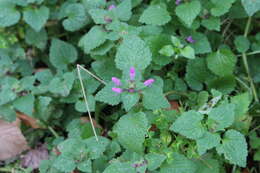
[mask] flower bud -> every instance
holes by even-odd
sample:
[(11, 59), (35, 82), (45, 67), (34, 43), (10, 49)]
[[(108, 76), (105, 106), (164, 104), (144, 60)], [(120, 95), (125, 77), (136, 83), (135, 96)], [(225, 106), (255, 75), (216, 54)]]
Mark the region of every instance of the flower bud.
[(149, 86), (156, 80), (153, 79), (149, 79), (145, 81), (144, 84), (145, 86)]
[(121, 84), (121, 83), (120, 79), (116, 78), (117, 77), (112, 77), (112, 81), (113, 81), (115, 85), (120, 86)]
[(116, 93), (120, 93), (119, 94), (123, 92), (123, 89), (119, 88), (112, 88), (112, 91)]
[(135, 69), (136, 68), (132, 67), (131, 66), (129, 74), (130, 76), (130, 80), (134, 80), (135, 76)]
[(191, 37), (193, 36), (188, 36), (186, 39), (186, 41), (190, 43), (194, 43), (196, 41)]
[(112, 6), (111, 4), (108, 8), (108, 10), (112, 10), (116, 8), (116, 6), (112, 4)]

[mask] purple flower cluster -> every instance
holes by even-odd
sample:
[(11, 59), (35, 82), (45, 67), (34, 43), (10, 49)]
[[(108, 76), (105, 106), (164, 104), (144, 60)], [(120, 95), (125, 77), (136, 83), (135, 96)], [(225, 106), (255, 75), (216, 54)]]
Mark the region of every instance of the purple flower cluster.
[(176, 0), (175, 3), (177, 5), (179, 5), (180, 4), (182, 0)]
[(108, 8), (109, 11), (115, 9), (116, 7), (116, 6), (112, 4), (112, 6), (111, 4)]
[[(136, 91), (135, 90), (134, 88), (130, 88), (126, 90), (125, 90), (121, 88), (118, 87), (122, 85), (121, 84), (121, 83), (120, 79), (116, 78), (117, 77), (112, 77), (113, 84), (114, 83), (117, 87), (113, 87), (112, 90), (113, 92), (121, 94), (119, 93), (121, 93), (125, 91), (132, 93)], [(133, 67), (131, 67), (129, 71), (130, 81), (132, 83), (134, 82), (136, 74), (135, 68)], [(143, 84), (147, 87), (151, 86), (154, 82), (155, 80), (151, 78), (152, 79), (149, 79), (143, 82)]]
[(188, 36), (187, 38), (186, 36), (186, 41), (190, 43), (195, 43), (196, 41), (191, 37), (193, 36)]

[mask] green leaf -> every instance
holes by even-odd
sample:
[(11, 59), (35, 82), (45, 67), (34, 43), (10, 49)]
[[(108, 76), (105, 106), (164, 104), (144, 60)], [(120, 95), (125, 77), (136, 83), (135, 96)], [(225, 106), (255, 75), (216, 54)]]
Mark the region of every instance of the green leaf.
[(17, 97), (15, 92), (10, 88), (4, 88), (6, 89), (2, 89), (0, 92), (0, 105), (3, 105), (12, 101)]
[(195, 52), (195, 54), (203, 54), (207, 53), (212, 52), (211, 46), (206, 35), (201, 33), (196, 33), (192, 34), (192, 36), (195, 41), (195, 43), (189, 45), (194, 48)]
[(173, 153), (172, 160), (170, 162), (163, 165), (162, 166), (160, 170), (160, 173), (195, 173), (195, 172), (197, 168), (196, 164), (192, 161), (186, 158), (185, 156), (178, 153)]
[(107, 34), (101, 26), (96, 26), (92, 27), (88, 33), (87, 33), (82, 37), (81, 38), (78, 45), (83, 48), (83, 49), (86, 54), (89, 53), (92, 49), (96, 48), (101, 45), (106, 41), (106, 38)]
[(235, 96), (231, 98), (231, 103), (235, 105), (235, 119), (237, 120), (241, 120), (247, 115), (245, 115), (248, 111), (249, 110), (249, 106), (251, 102), (250, 97), (249, 99), (249, 94), (247, 93), (242, 93), (244, 94), (240, 94)]
[(137, 36), (128, 36), (127, 38), (126, 36), (122, 43), (118, 48), (116, 55), (116, 59), (115, 60), (117, 68), (121, 69), (122, 70), (126, 69), (130, 69), (130, 67), (134, 67), (139, 70), (143, 70), (144, 69), (150, 64), (152, 55), (149, 48), (148, 47), (143, 40), (142, 40)]
[(114, 83), (111, 82), (109, 83), (102, 89), (96, 94), (95, 98), (98, 102), (99, 101), (112, 105), (116, 105), (120, 103), (121, 99), (121, 94), (113, 92), (112, 89), (113, 86), (114, 88)]
[(159, 51), (159, 53), (165, 56), (169, 56), (167, 57), (173, 56), (175, 52), (174, 53), (174, 49), (172, 45), (165, 45), (167, 46), (163, 46)]
[(220, 173), (220, 166), (218, 160), (210, 159), (207, 158), (203, 159), (202, 157), (202, 161), (197, 162), (197, 166), (198, 168), (196, 172), (197, 173)]
[(109, 139), (106, 138), (101, 136), (98, 136), (98, 142), (95, 137), (94, 135), (93, 137), (91, 137), (85, 140), (84, 143), (86, 144), (87, 148), (87, 152), (89, 152), (89, 155), (90, 159), (96, 159), (102, 156), (110, 142)]
[(198, 91), (203, 89), (203, 83), (204, 83), (210, 79), (214, 76), (208, 69), (206, 65), (206, 62), (204, 58), (197, 58), (194, 60), (189, 60), (187, 66), (186, 65), (186, 70), (185, 79), (190, 87), (195, 90), (199, 90)]
[(47, 121), (49, 117), (52, 112), (50, 111), (50, 107), (49, 107), (52, 100), (52, 98), (50, 97), (43, 96), (39, 96), (36, 101), (35, 104), (35, 110), (34, 117), (36, 117), (45, 121)]
[(106, 5), (106, 0), (94, 0), (96, 1), (90, 0), (81, 0), (84, 6), (87, 10), (88, 11), (91, 9), (105, 7)]
[(201, 155), (203, 155), (208, 150), (219, 145), (220, 143), (220, 139), (221, 139), (219, 135), (220, 134), (214, 133), (206, 132), (202, 137), (196, 140), (197, 145), (198, 149), (198, 153)]
[(260, 9), (260, 1), (256, 0), (241, 0), (243, 6), (245, 10), (249, 16), (253, 16), (254, 14), (255, 13), (259, 11)]
[(144, 11), (140, 17), (139, 20), (139, 22), (152, 25), (164, 25), (170, 21), (171, 19), (171, 17), (166, 8), (166, 5), (164, 4), (158, 4), (156, 5), (151, 5), (146, 9)]
[(143, 106), (147, 109), (154, 110), (164, 108), (169, 108), (170, 106), (169, 102), (168, 101), (164, 95), (162, 90), (162, 86), (159, 85), (159, 80), (158, 82), (156, 78), (155, 81), (152, 85), (145, 88), (142, 93), (143, 95)]
[(114, 12), (116, 17), (120, 20), (123, 21), (127, 21), (131, 18), (132, 14), (131, 10), (132, 8), (132, 1), (130, 0), (125, 0), (121, 2), (116, 8)]
[(71, 156), (69, 157), (74, 158), (81, 154), (85, 154), (83, 153), (85, 150), (85, 145), (83, 141), (84, 140), (82, 140), (78, 138), (70, 138), (62, 142), (58, 145), (58, 150), (63, 154), (61, 155)]
[(235, 130), (229, 130), (225, 132), (224, 140), (223, 138), (222, 143), (222, 144), (217, 147), (217, 150), (219, 154), (224, 154), (225, 158), (231, 162), (233, 164), (235, 164), (239, 166), (244, 167), (246, 166), (246, 162), (248, 153), (247, 148), (247, 144), (244, 136), (239, 132)]
[(34, 99), (35, 101), (34, 95), (30, 94), (28, 94), (28, 95), (20, 97), (13, 102), (13, 104), (14, 108), (15, 108), (19, 111), (26, 114), (27, 115), (32, 116), (34, 108)]
[(109, 41), (107, 41), (100, 46), (92, 50), (91, 50), (90, 54), (91, 52), (91, 55), (104, 55), (110, 51), (114, 46), (114, 43), (113, 42), (108, 40)]
[(161, 166), (161, 165), (167, 157), (166, 156), (162, 154), (153, 153), (149, 153), (145, 155), (145, 159), (147, 160), (148, 164), (148, 166), (147, 164), (149, 170), (151, 171), (155, 170)]
[[(216, 78), (212, 78), (212, 79), (208, 81), (208, 88), (211, 89), (215, 89), (223, 93), (224, 94), (228, 94), (230, 93), (235, 89), (236, 85), (236, 80), (234, 76), (232, 75), (228, 76), (220, 77)], [(226, 85), (223, 85), (224, 84)]]
[(189, 59), (195, 59), (195, 54), (194, 50), (191, 46), (187, 46), (183, 48), (183, 50), (182, 48), (180, 52), (182, 56), (183, 56)]
[(26, 31), (25, 38), (26, 43), (30, 45), (32, 45), (42, 50), (44, 50), (46, 46), (48, 38), (47, 33), (45, 29), (43, 29), (38, 32), (37, 32), (34, 30), (30, 28), (29, 27)]
[(217, 75), (221, 76), (222, 77), (230, 75), (232, 75), (237, 61), (237, 57), (228, 49), (221, 49), (217, 51), (217, 52), (209, 54), (207, 58), (207, 65), (210, 70)]
[(11, 122), (16, 120), (16, 112), (13, 110), (12, 105), (6, 104), (5, 105), (1, 105), (0, 108), (0, 113), (1, 111), (0, 115), (0, 119), (3, 119), (7, 121)]
[(49, 10), (46, 6), (42, 6), (38, 9), (28, 9), (23, 12), (25, 22), (31, 26), (36, 32), (39, 32), (43, 27), (47, 21), (49, 17)]
[(128, 111), (134, 106), (137, 104), (140, 98), (140, 97), (139, 93), (134, 93), (125, 92), (121, 94), (123, 95), (122, 96), (121, 99), (123, 103), (124, 108), (127, 112)]
[(250, 43), (248, 39), (246, 37), (242, 36), (236, 36), (235, 40), (234, 42), (237, 50), (241, 53), (243, 53), (247, 51), (250, 47)]
[(69, 31), (73, 32), (78, 30), (82, 28), (88, 23), (90, 22), (90, 20), (85, 11), (85, 9), (83, 5), (79, 3), (73, 3), (68, 5), (65, 10), (65, 13), (68, 18), (63, 21), (62, 23), (64, 27), (67, 31)]
[(53, 167), (54, 167), (60, 171), (65, 172), (69, 172), (73, 171), (76, 167), (76, 165), (74, 161), (71, 157), (65, 155), (61, 155), (59, 156), (55, 159), (53, 163)]
[(72, 88), (75, 78), (75, 74), (72, 72), (66, 72), (61, 76), (57, 76), (51, 80), (50, 84), (49, 85), (49, 91), (54, 94), (57, 94), (64, 97), (69, 95), (70, 92)]
[(220, 31), (220, 27), (221, 23), (220, 18), (215, 17), (211, 17), (207, 19), (203, 19), (201, 24), (209, 30), (211, 30)]
[(86, 160), (81, 162), (77, 165), (78, 170), (83, 171), (81, 172), (91, 173), (92, 171), (92, 167), (91, 163), (92, 165), (91, 160)]
[(232, 5), (236, 0), (211, 0), (211, 1), (214, 5), (212, 9), (210, 11), (213, 16), (219, 16), (223, 15), (228, 12)]
[(192, 111), (185, 112), (179, 117), (177, 119), (172, 125), (170, 128), (170, 130), (175, 131), (173, 132), (179, 133), (184, 136), (191, 139), (198, 139), (202, 137), (205, 133), (205, 129), (202, 125), (201, 122), (203, 119), (203, 115), (198, 112), (191, 110)]
[[(84, 100), (78, 100), (75, 104), (75, 109), (80, 112), (87, 112), (87, 110), (86, 105)], [(91, 112), (94, 112), (95, 110), (95, 106), (96, 102), (95, 104), (95, 99), (93, 95), (87, 95), (87, 99), (90, 113)]]
[(7, 27), (11, 26), (19, 22), (21, 16), (18, 10), (15, 9), (15, 5), (9, 1), (10, 2), (2, 0), (0, 3), (0, 27)]
[(233, 104), (228, 104), (224, 103), (215, 108), (213, 108), (210, 112), (208, 116), (209, 120), (213, 120), (214, 121), (212, 125), (210, 126), (216, 131), (223, 130), (228, 127), (232, 125), (234, 121), (234, 113), (235, 105)]
[(145, 140), (145, 136), (147, 132), (148, 128), (148, 121), (145, 114), (141, 112), (133, 114), (127, 114), (121, 117), (114, 127), (114, 132), (117, 133), (117, 138), (121, 145), (127, 149), (128, 150), (139, 153), (142, 153), (144, 148), (143, 147), (143, 143)]
[(97, 24), (105, 24), (109, 23), (104, 19), (112, 19), (112, 16), (110, 16), (108, 11), (103, 9), (92, 9), (88, 11), (90, 12), (89, 13), (96, 25)]
[(113, 162), (112, 162), (104, 171), (103, 173), (136, 173), (135, 169), (134, 169), (130, 163)]
[(78, 56), (77, 51), (74, 46), (69, 43), (66, 42), (58, 39), (53, 39), (51, 43), (50, 51), (49, 55), (50, 57), (50, 61), (54, 67), (55, 67), (58, 69), (67, 69), (67, 65), (76, 61), (77, 57)]
[(195, 18), (197, 17), (201, 10), (201, 5), (199, 1), (195, 0), (195, 1), (183, 3), (183, 4), (177, 6), (175, 12), (176, 10), (176, 15), (190, 28)]

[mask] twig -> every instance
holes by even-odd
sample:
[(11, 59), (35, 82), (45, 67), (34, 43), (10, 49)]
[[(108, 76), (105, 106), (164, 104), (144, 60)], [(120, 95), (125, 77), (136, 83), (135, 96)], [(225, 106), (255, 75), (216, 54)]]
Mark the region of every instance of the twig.
[[(242, 57), (245, 69), (248, 76), (248, 79), (250, 84), (254, 99), (256, 102), (260, 102), (259, 101), (257, 94), (252, 78), (250, 74), (250, 72), (248, 64), (247, 57), (246, 53), (242, 53)], [(244, 33), (244, 37), (247, 37), (249, 30), (251, 22), (251, 17), (248, 18), (248, 19)]]
[(92, 73), (90, 71), (86, 69), (82, 66), (78, 64), (77, 63), (77, 68), (79, 68), (83, 70), (93, 77), (100, 82), (105, 85), (107, 84), (107, 83)]
[(91, 115), (89, 108), (89, 106), (86, 95), (85, 90), (83, 83), (82, 77), (80, 71), (80, 67), (81, 69), (83, 68), (79, 65), (77, 65), (77, 69), (78, 75), (80, 81), (82, 92), (84, 98), (85, 104), (88, 114), (91, 124), (92, 128), (93, 131), (96, 139), (98, 141), (97, 133), (96, 132), (93, 121)]
[(50, 126), (48, 126), (48, 128), (53, 135), (57, 138), (59, 138), (59, 136), (54, 129)]

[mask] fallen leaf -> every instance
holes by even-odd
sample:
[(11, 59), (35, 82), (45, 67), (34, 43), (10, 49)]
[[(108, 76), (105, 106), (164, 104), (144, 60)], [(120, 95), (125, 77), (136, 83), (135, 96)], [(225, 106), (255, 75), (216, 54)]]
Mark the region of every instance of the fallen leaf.
[(27, 154), (22, 157), (22, 161), (21, 163), (23, 167), (28, 168), (36, 169), (39, 168), (40, 164), (41, 161), (44, 160), (48, 160), (49, 156), (47, 148), (43, 145), (39, 146), (38, 148), (30, 150)]
[(11, 158), (19, 154), (25, 150), (29, 148), (27, 144), (27, 142), (21, 131), (19, 127), (20, 123), (20, 121), (18, 118), (16, 121), (11, 123), (1, 120), (0, 121), (0, 160), (6, 160)]
[(23, 121), (26, 125), (30, 126), (35, 129), (41, 128), (36, 119), (20, 112), (16, 112), (17, 117), (22, 120), (22, 123)]
[(179, 103), (176, 101), (169, 101), (171, 106), (169, 109), (171, 110), (175, 110), (179, 111)]

